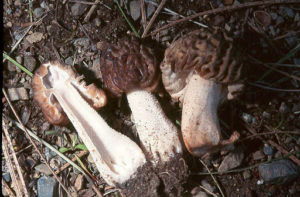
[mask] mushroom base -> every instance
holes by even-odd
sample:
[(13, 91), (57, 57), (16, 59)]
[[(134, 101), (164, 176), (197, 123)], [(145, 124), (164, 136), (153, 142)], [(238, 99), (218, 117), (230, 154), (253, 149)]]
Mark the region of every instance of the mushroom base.
[(217, 110), (220, 103), (225, 97), (226, 93), (222, 88), (222, 86), (213, 81), (202, 79), (198, 74), (194, 74), (191, 78), (186, 88), (183, 104), (182, 115), (182, 121), (181, 126), (183, 138), (186, 146), (189, 152), (197, 156), (202, 156), (207, 153), (212, 151), (214, 148), (212, 147), (219, 145), (221, 138), (219, 122), (217, 114)]

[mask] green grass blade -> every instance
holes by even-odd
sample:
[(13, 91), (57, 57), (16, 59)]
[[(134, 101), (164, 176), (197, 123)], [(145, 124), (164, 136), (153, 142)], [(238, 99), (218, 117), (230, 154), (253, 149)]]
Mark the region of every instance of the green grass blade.
[(137, 31), (136, 31), (134, 27), (130, 22), (126, 16), (119, 3), (117, 0), (114, 0), (114, 1), (117, 5), (119, 9), (120, 10), (122, 15), (125, 19), (134, 33), (136, 37), (140, 38), (140, 36)]
[(3, 58), (6, 58), (7, 59), (18, 67), (22, 70), (27, 74), (32, 77), (33, 75), (31, 72), (17, 62), (13, 59), (3, 52)]

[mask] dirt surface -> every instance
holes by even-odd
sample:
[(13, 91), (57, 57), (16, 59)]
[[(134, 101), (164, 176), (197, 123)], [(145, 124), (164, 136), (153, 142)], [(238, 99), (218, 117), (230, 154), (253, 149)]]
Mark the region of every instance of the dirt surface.
[[(221, 13), (195, 18), (195, 21), (203, 23), (211, 29), (218, 29), (225, 32), (231, 38), (240, 40), (240, 47), (244, 54), (244, 64), (247, 68), (244, 92), (237, 100), (226, 102), (218, 109), (223, 138), (227, 138), (236, 130), (242, 135), (234, 147), (243, 149), (244, 158), (235, 172), (214, 175), (226, 196), (300, 196), (299, 177), (291, 182), (272, 185), (267, 183), (257, 184), (260, 179), (257, 166), (261, 163), (288, 156), (274, 147), (274, 153), (268, 156), (264, 154), (257, 160), (254, 153), (264, 150), (269, 139), (299, 159), (300, 142), (299, 138), (300, 124), (300, 86), (299, 17), (300, 4), (281, 4), (283, 5), (262, 6)], [(41, 64), (50, 60), (59, 60), (74, 67), (77, 72), (84, 75), (88, 83), (95, 83), (99, 88), (103, 87), (100, 72), (91, 72), (99, 67), (99, 50), (103, 41), (114, 43), (127, 36), (135, 36), (115, 3), (109, 0), (104, 0), (96, 8), (87, 22), (83, 21), (92, 6), (81, 3), (74, 7), (74, 1), (35, 0), (35, 1), (5, 0), (3, 16), (3, 49), (11, 57), (33, 73)], [(211, 192), (220, 196), (220, 192), (211, 176), (203, 173), (208, 172), (198, 159), (184, 151), (184, 160), (177, 159), (169, 165), (160, 167), (156, 170), (146, 167), (138, 172), (136, 179), (127, 184), (127, 190), (122, 191), (107, 185), (87, 155), (83, 156), (81, 160), (95, 178), (100, 192), (106, 196), (196, 196), (199, 191), (206, 192), (200, 187), (204, 179), (212, 188)], [(57, 148), (68, 147), (76, 132), (71, 124), (65, 127), (53, 126), (46, 122), (40, 109), (32, 99), (31, 78), (6, 59), (3, 65), (3, 87), (7, 89), (25, 88), (28, 98), (22, 94), (12, 103), (26, 127), (33, 131), (41, 138)], [(31, 196), (37, 196), (37, 181), (43, 174), (34, 168), (43, 162), (21, 130), (6, 118), (16, 120), (5, 98), (2, 97), (4, 123), (7, 127), (23, 173), (24, 178)], [(107, 106), (98, 111), (111, 127), (138, 142), (138, 138), (131, 117), (131, 113), (125, 97), (119, 98), (110, 98)], [(201, 27), (191, 22), (186, 21), (159, 32), (158, 34), (141, 39), (142, 43), (154, 49), (159, 61), (163, 60), (164, 50), (178, 37)], [(207, 10), (246, 3), (248, 1), (217, 1), (169, 0), (163, 7), (185, 16)], [(77, 196), (96, 196), (91, 184), (85, 179), (82, 187), (74, 187), (79, 173), (73, 167), (69, 167), (59, 174), (65, 185)], [(180, 128), (181, 109), (178, 103), (174, 103), (161, 84), (156, 95), (168, 117)], [(180, 18), (162, 11), (155, 20), (149, 32)], [(223, 151), (212, 156), (204, 162), (212, 172), (217, 172), (219, 167), (227, 153)], [(129, 19), (141, 36), (144, 30), (140, 17), (135, 21), (131, 18), (130, 1), (123, 0), (121, 6)], [(262, 24), (254, 13), (259, 10), (266, 12), (271, 18), (268, 24)], [(6, 160), (2, 152), (2, 175), (9, 172)], [(71, 159), (82, 150), (71, 150), (64, 154)], [(260, 134), (273, 131), (272, 134), (249, 137), (253, 135), (249, 128)], [(64, 135), (46, 134), (47, 131), (58, 131)], [(8, 197), (7, 189), (2, 185), (2, 193)], [(46, 155), (46, 147), (39, 145), (40, 150)], [(64, 163), (53, 164), (54, 168), (60, 168)], [(6, 183), (12, 189), (12, 180)], [(48, 161), (55, 159), (60, 161), (57, 155)], [(274, 64), (262, 65), (261, 62)], [(18, 46), (12, 51), (14, 45)], [(150, 15), (146, 22), (150, 21)], [(15, 45), (21, 39), (20, 43)]]

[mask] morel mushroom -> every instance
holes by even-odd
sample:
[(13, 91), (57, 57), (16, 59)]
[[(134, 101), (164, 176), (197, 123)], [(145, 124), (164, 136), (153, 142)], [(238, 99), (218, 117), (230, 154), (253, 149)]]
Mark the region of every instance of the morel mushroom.
[(128, 101), (142, 146), (150, 159), (155, 165), (161, 161), (162, 163), (170, 161), (177, 153), (181, 153), (182, 149), (178, 134), (178, 130), (174, 124), (168, 119), (161, 108), (159, 103), (155, 97), (151, 92), (155, 90), (159, 82), (160, 75), (158, 69), (158, 63), (151, 49), (139, 44), (137, 40), (129, 39), (120, 42), (116, 45), (111, 45), (107, 44), (103, 46), (100, 61), (102, 77), (106, 88), (115, 96), (120, 96), (124, 93), (126, 93)]
[[(231, 42), (223, 39), (223, 35), (219, 34), (214, 35), (208, 32), (201, 30), (196, 30), (172, 43), (165, 52), (165, 57), (160, 67), (162, 72), (162, 78), (165, 88), (174, 100), (182, 102), (182, 117), (181, 128), (184, 141), (187, 148), (190, 153), (197, 156), (203, 156), (215, 151), (224, 145), (230, 144), (238, 138), (238, 133), (235, 132), (229, 140), (221, 141), (220, 127), (217, 114), (217, 110), (220, 103), (226, 99), (226, 93), (228, 98), (232, 98), (236, 92), (228, 92), (234, 84), (239, 81), (242, 69), (242, 66), (233, 55), (235, 51)], [(234, 85), (241, 88), (244, 86)]]
[(90, 152), (101, 175), (109, 185), (121, 185), (133, 177), (137, 173), (137, 169), (146, 163), (145, 157), (141, 149), (132, 140), (111, 128), (92, 107), (97, 108), (104, 106), (106, 103), (106, 96), (104, 92), (92, 84), (88, 86), (82, 81), (83, 77), (79, 76), (70, 68), (64, 66), (57, 62), (50, 62), (41, 66), (36, 72), (33, 78), (32, 84), (34, 96), (34, 99), (42, 109), (46, 119), (53, 124), (66, 124), (69, 118), (76, 129), (80, 137)]

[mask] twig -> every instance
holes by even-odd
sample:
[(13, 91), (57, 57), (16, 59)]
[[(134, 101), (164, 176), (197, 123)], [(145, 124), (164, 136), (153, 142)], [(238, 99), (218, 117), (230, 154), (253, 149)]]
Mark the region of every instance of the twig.
[(199, 159), (202, 164), (206, 169), (214, 181), (220, 192), (222, 197), (226, 197), (225, 196), (222, 190), (217, 181), (207, 166), (201, 159)]
[[(22, 36), (16, 43), (12, 48), (10, 52), (7, 54), (9, 55), (15, 50), (20, 43), (30, 30), (32, 27), (32, 26), (37, 24), (43, 20), (48, 14), (48, 11), (46, 14), (37, 21), (35, 22), (26, 29), (25, 32)], [(7, 58), (3, 58), (3, 63), (5, 62)]]
[(283, 35), (275, 37), (274, 39), (273, 37), (273, 40), (277, 40), (282, 39), (289, 36), (295, 35), (299, 33), (300, 33), (300, 29), (299, 31), (292, 32), (294, 31), (290, 32), (289, 32)]
[(38, 148), (36, 144), (32, 139), (25, 127), (17, 113), (14, 108), (4, 88), (2, 88), (2, 91), (11, 109), (16, 117), (18, 121), (21, 125), (25, 132), (26, 136), (30, 141), (32, 145), (33, 145), (35, 149), (38, 153), (41, 158), (45, 163), (54, 176), (57, 180), (61, 186), (66, 192), (68, 196), (72, 196), (71, 194), (65, 186), (61, 181), (60, 179), (55, 173), (48, 163), (45, 157)]
[(7, 141), (2, 132), (2, 147), (4, 155), (6, 159), (7, 164), (9, 169), (12, 180), (14, 184), (14, 186), (16, 193), (17, 197), (22, 197), (22, 193), (19, 185), (17, 179), (15, 171), (13, 167), (12, 162), (8, 156), (9, 154), (8, 148)]
[(111, 8), (102, 2), (97, 3), (93, 2), (82, 1), (78, 0), (70, 0), (67, 2), (74, 3), (78, 3), (87, 5), (91, 5), (100, 4), (107, 8), (107, 9), (112, 10), (112, 8)]
[(256, 63), (258, 63), (268, 68), (281, 74), (296, 80), (300, 81), (300, 78), (296, 76), (289, 74), (280, 70), (276, 68), (274, 68), (263, 62), (262, 62), (259, 60), (251, 56), (248, 57), (251, 59)]
[[(279, 145), (273, 141), (271, 140), (266, 140), (262, 137), (260, 136), (257, 137), (262, 140), (264, 143), (268, 143), (273, 146), (279, 151), (285, 154), (289, 154), (289, 152)], [(289, 158), (295, 162), (299, 167), (300, 165), (300, 160), (296, 157), (294, 155), (290, 155)], [(246, 129), (253, 134), (257, 134), (257, 132), (252, 128), (246, 124), (245, 123), (243, 124)]]
[(288, 59), (300, 50), (300, 44), (298, 44), (298, 45), (289, 51), (284, 57), (280, 59), (277, 63), (282, 63)]
[(266, 63), (269, 65), (279, 66), (284, 67), (289, 67), (300, 68), (300, 65), (295, 65), (297, 64), (293, 65), (295, 64), (287, 64), (273, 63)]
[(219, 197), (219, 196), (215, 194), (206, 188), (200, 185), (199, 187), (204, 190), (211, 195), (215, 197)]
[(9, 195), (11, 197), (15, 197), (15, 194), (14, 193), (6, 182), (3, 178), (2, 176), (2, 184), (4, 187), (4, 188)]
[(82, 24), (78, 21), (78, 23), (80, 26), (80, 28), (89, 40), (92, 44), (93, 42), (93, 41), (86, 31)]
[(142, 17), (142, 24), (145, 31), (146, 25), (146, 17), (145, 8), (145, 4), (144, 0), (140, 0), (140, 5)]
[(249, 84), (253, 86), (261, 88), (270, 90), (274, 91), (289, 92), (300, 92), (300, 89), (283, 89), (270, 87), (255, 83), (250, 82), (246, 82)]
[(300, 135), (300, 132), (294, 131), (277, 131), (275, 132), (266, 132), (254, 134), (246, 137), (242, 139), (238, 140), (238, 142), (241, 142), (249, 139), (254, 137), (266, 135), (270, 135), (281, 134), (289, 134)]
[[(63, 171), (71, 165), (71, 163), (66, 163), (66, 164), (54, 172), (57, 174), (58, 174)], [(80, 158), (85, 155), (89, 153), (89, 151), (81, 151), (77, 156)], [(76, 157), (74, 156), (72, 160), (74, 163), (76, 161)]]
[(146, 27), (146, 28), (143, 33), (142, 36), (142, 38), (144, 38), (148, 32), (152, 25), (154, 21), (163, 7), (167, 0), (162, 0), (160, 4), (151, 18), (149, 22)]
[(10, 148), (12, 152), (12, 156), (18, 173), (19, 177), (20, 178), (23, 189), (24, 195), (28, 197), (29, 197), (28, 189), (27, 189), (23, 175), (19, 162), (16, 156), (10, 136), (8, 132), (7, 126), (2, 119), (2, 127), (4, 132), (3, 132), (6, 138), (8, 143), (8, 147)]
[(215, 9), (202, 12), (186, 17), (182, 19), (177, 20), (161, 27), (151, 32), (150, 34), (146, 35), (147, 36), (153, 35), (160, 31), (175, 25), (182, 22), (196, 18), (200, 16), (207, 15), (216, 14), (222, 12), (228, 11), (228, 12), (240, 9), (244, 9), (246, 8), (264, 5), (267, 6), (279, 4), (283, 4), (300, 3), (299, 0), (270, 0), (268, 1), (261, 1), (245, 3), (237, 5), (228, 6), (221, 8), (217, 8)]
[(288, 154), (288, 156), (285, 155), (284, 157), (278, 158), (268, 161), (255, 164), (247, 167), (235, 169), (226, 171), (221, 173), (222, 172), (216, 172), (218, 171), (213, 172), (201, 173), (191, 173), (191, 175), (203, 176), (212, 175), (210, 174), (217, 175), (222, 175), (232, 173), (241, 172), (243, 171), (252, 169), (258, 167), (260, 165), (270, 163), (274, 161), (276, 161), (287, 157), (291, 155), (291, 154), (295, 154), (299, 153), (299, 151), (295, 151), (293, 152)]
[[(69, 163), (75, 168), (79, 171), (85, 176), (89, 183), (92, 183), (93, 185), (94, 190), (98, 190), (96, 192), (100, 197), (99, 193), (101, 194), (99, 190), (95, 185), (91, 178), (87, 175), (85, 171), (71, 160), (48, 143), (42, 139), (41, 139), (33, 133), (33, 132), (26, 128), (26, 129), (30, 136), (34, 138), (34, 139), (38, 141), (47, 147), (52, 151), (54, 152), (63, 159), (67, 162)], [(8, 117), (4, 117), (7, 119), (12, 122), (18, 127), (22, 130), (25, 131), (21, 124), (15, 121)], [(76, 161), (76, 158), (75, 159)]]
[(95, 10), (97, 6), (97, 5), (100, 1), (99, 0), (95, 0), (95, 4), (93, 5), (92, 6), (88, 12), (85, 18), (84, 17), (84, 22), (88, 22), (91, 16)]
[(134, 33), (136, 37), (140, 38), (140, 36), (137, 31), (136, 31), (134, 27), (126, 16), (126, 15), (122, 9), (118, 1), (119, 0), (114, 0), (114, 1), (117, 5), (117, 6), (119, 9), (122, 15), (125, 19), (130, 27)]
[[(163, 8), (164, 11), (167, 11), (165, 12), (171, 15), (175, 15), (181, 17), (179, 18), (184, 18), (186, 17), (172, 10), (167, 8)], [(202, 23), (192, 20), (187, 20), (195, 24), (205, 28), (208, 28), (208, 26)], [(155, 6), (158, 6), (158, 4), (152, 1), (148, 0), (146, 0), (146, 2), (151, 4)]]

